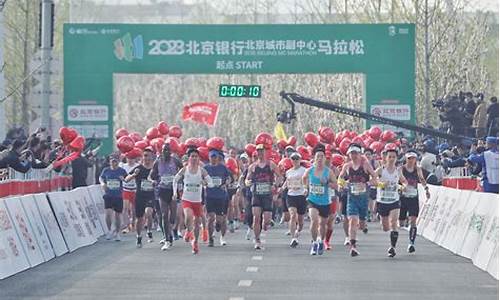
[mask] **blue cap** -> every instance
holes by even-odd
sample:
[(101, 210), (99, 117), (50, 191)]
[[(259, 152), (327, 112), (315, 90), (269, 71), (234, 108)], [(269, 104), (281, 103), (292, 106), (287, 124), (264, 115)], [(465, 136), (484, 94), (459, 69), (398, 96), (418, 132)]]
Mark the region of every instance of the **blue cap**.
[(439, 145), (438, 148), (439, 152), (442, 152), (450, 148), (449, 145), (450, 144), (444, 143), (443, 143)]
[(219, 156), (220, 154), (220, 152), (219, 151), (214, 149), (215, 150), (210, 150), (209, 153), (209, 157), (215, 156)]
[(486, 138), (486, 142), (492, 144), (498, 144), (498, 139), (497, 137), (489, 136)]

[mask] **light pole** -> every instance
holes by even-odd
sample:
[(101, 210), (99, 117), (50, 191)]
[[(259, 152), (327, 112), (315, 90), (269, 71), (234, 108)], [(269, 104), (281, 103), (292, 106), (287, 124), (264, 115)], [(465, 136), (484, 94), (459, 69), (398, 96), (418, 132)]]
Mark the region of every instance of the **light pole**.
[(41, 71), (42, 84), (41, 97), (42, 95), (41, 104), (41, 122), (40, 127), (45, 128), (51, 133), (50, 103), (51, 89), (50, 84), (51, 62), (52, 58), (51, 54), (53, 46), (53, 37), (54, 15), (54, 5), (53, 0), (41, 0), (41, 31), (40, 42), (41, 58), (43, 65)]

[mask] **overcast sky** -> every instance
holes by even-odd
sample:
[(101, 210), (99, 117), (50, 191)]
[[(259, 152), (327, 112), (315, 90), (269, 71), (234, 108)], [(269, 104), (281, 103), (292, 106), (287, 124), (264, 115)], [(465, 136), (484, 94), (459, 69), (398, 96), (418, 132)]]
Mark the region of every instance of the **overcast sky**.
[[(477, 10), (475, 9), (484, 10), (488, 10), (492, 11), (497, 12), (499, 11), (499, 7), (498, 0), (470, 0), (471, 6), (471, 10)], [(151, 0), (93, 0), (96, 2), (103, 2), (109, 4), (115, 4), (119, 3), (124, 4), (147, 4), (151, 3)], [(284, 12), (288, 11), (284, 8), (288, 6), (293, 5), (294, 1), (302, 1), (300, 0), (276, 0), (280, 5), (280, 11)], [(184, 3), (190, 3), (197, 2), (196, 0), (184, 0)], [(158, 2), (168, 2), (173, 0), (152, 0)], [(434, 0), (429, 0), (430, 3)], [(214, 2), (218, 0), (212, 0)], [(389, 1), (391, 0), (384, 0)]]

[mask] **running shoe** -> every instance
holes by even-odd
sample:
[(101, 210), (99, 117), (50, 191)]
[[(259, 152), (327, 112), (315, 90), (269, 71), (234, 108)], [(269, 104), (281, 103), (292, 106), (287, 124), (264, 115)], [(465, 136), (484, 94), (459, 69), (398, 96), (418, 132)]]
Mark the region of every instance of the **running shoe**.
[(213, 237), (210, 237), (208, 243), (208, 247), (214, 247), (214, 241)]
[(201, 237), (204, 243), (205, 241), (205, 243), (208, 242), (209, 235), (208, 230), (209, 229), (203, 229), (202, 233), (202, 237)]
[(329, 241), (325, 240), (324, 242), (325, 246), (325, 250), (330, 251), (332, 248)]
[(286, 236), (290, 236), (291, 234), (290, 230), (289, 230), (286, 232), (285, 233)]
[(222, 246), (226, 246), (227, 244), (227, 243), (222, 235), (220, 238), (220, 245)]
[(137, 236), (136, 245), (137, 248), (142, 248), (142, 236)]
[(339, 224), (342, 220), (340, 216), (338, 214), (335, 218), (335, 224)]
[(409, 244), (407, 249), (408, 253), (414, 253), (416, 250), (414, 244)]
[(199, 253), (199, 247), (197, 242), (193, 240), (192, 245), (192, 253), (195, 255)]
[(323, 255), (324, 251), (324, 247), (325, 249), (323, 241), (319, 241), (318, 243), (317, 254), (319, 255)]
[(355, 257), (359, 255), (359, 252), (356, 247), (351, 247), (350, 253), (351, 257)]
[(396, 256), (396, 252), (394, 248), (392, 247), (390, 247), (387, 252), (387, 256), (389, 257), (393, 257)]
[(369, 233), (368, 232), (368, 227), (366, 227), (361, 231), (365, 234)]
[(161, 248), (162, 252), (163, 251), (169, 250), (172, 246), (173, 244), (171, 242), (167, 241), (168, 242), (165, 242), (163, 246)]
[(127, 234), (129, 231), (128, 226), (126, 229), (125, 227), (122, 231), (122, 234)]
[(116, 233), (115, 237), (114, 238), (115, 241), (121, 241), (121, 237), (120, 233)]
[(111, 240), (113, 237), (114, 232), (113, 231), (109, 231), (106, 235), (106, 240)]
[(349, 237), (346, 237), (344, 242), (344, 246), (349, 246), (350, 245), (350, 241)]
[(290, 247), (292, 248), (296, 248), (298, 245), (299, 244), (297, 239), (295, 238), (293, 238), (290, 243)]
[(251, 239), (251, 235), (252, 229), (250, 228), (248, 228), (245, 236), (246, 240), (250, 240)]
[(257, 250), (261, 250), (262, 248), (260, 240), (256, 240), (255, 243), (254, 247), (256, 251)]
[(150, 230), (149, 232), (147, 232), (148, 239), (148, 243), (152, 243), (153, 241), (153, 234)]
[(190, 242), (193, 238), (193, 233), (190, 231), (186, 231), (184, 235), (184, 241), (186, 242)]
[(160, 240), (159, 243), (160, 245), (164, 245), (166, 241), (166, 239), (164, 238)]
[(317, 255), (318, 251), (318, 244), (317, 242), (313, 242), (311, 246), (310, 255), (314, 256)]

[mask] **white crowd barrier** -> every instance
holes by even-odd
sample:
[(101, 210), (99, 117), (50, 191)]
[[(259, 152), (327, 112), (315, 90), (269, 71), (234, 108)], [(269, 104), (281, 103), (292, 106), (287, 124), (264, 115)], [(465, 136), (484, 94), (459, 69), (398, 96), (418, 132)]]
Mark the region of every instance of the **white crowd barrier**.
[(0, 199), (0, 280), (27, 269), (33, 267), (69, 252), (96, 242), (98, 238), (107, 232), (104, 220), (104, 207), (101, 187), (96, 185), (95, 186), (83, 187), (65, 192), (56, 192), (18, 196)]
[(430, 186), (431, 199), (426, 199), (424, 190), (420, 185), (420, 215), (417, 221), (418, 230), (420, 235), (460, 256), (471, 259), (474, 265), (487, 272), (497, 279), (499, 278), (498, 269), (499, 262), (498, 257), (499, 226), (498, 213), (498, 206), (499, 196), (495, 194), (455, 189), (439, 186)]

